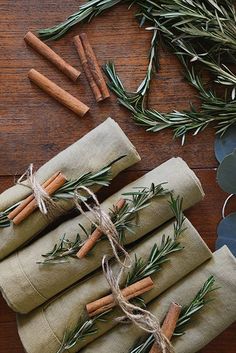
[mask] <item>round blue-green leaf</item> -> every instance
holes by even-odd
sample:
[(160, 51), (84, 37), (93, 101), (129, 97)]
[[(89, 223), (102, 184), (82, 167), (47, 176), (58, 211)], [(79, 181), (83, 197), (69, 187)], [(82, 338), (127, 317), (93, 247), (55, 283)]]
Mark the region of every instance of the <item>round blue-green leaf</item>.
[(222, 136), (219, 133), (216, 137), (214, 150), (215, 148), (215, 153), (216, 159), (220, 162), (218, 163), (222, 162), (225, 157), (231, 153), (236, 149), (236, 125), (234, 125), (229, 128), (226, 131)]
[(218, 183), (222, 189), (226, 192), (230, 194), (236, 194), (236, 149), (234, 152), (224, 158), (219, 167), (217, 173), (217, 179)]
[(224, 245), (227, 245), (233, 254), (236, 256), (236, 213), (233, 213), (222, 219), (218, 226), (217, 231), (218, 237), (216, 243), (216, 249), (217, 249)]

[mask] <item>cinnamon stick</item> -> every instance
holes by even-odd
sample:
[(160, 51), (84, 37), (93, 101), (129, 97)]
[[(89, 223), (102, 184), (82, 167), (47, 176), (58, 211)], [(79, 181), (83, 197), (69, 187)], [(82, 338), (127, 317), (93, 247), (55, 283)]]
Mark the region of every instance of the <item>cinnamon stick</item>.
[(46, 77), (35, 70), (31, 69), (28, 73), (28, 78), (44, 91), (50, 95), (52, 97), (68, 108), (70, 109), (81, 117), (82, 117), (88, 112), (89, 108), (88, 106), (87, 106), (76, 98), (64, 90), (57, 85)]
[[(32, 194), (31, 194), (18, 205), (14, 210), (9, 213), (8, 217), (11, 221), (12, 220), (29, 204), (34, 198), (34, 195)], [(60, 172), (56, 172), (56, 173), (42, 184), (42, 186), (44, 189), (56, 178), (59, 173)]]
[[(147, 277), (121, 290), (122, 295), (128, 300), (129, 300), (142, 294), (150, 290), (154, 287), (154, 284), (151, 278), (152, 277)], [(110, 309), (117, 305), (112, 294), (110, 294), (86, 305), (86, 307), (89, 317), (92, 317), (104, 312), (109, 309)]]
[[(88, 80), (97, 101), (100, 101), (110, 97), (110, 94), (103, 76), (102, 72), (100, 68), (95, 54), (90, 44), (87, 35), (84, 33), (82, 33), (78, 36), (74, 37), (75, 45), (79, 55)], [(100, 94), (98, 93), (97, 88), (99, 88)]]
[[(103, 234), (102, 231), (97, 228), (94, 231), (85, 243), (80, 249), (77, 253), (76, 256), (80, 259), (84, 258), (95, 245), (97, 241), (101, 238), (102, 234)], [(122, 209), (126, 202), (126, 200), (125, 199), (121, 199), (116, 203), (115, 208), (118, 210)]]
[(81, 73), (76, 69), (69, 64), (64, 60), (48, 46), (44, 43), (37, 37), (31, 32), (29, 32), (25, 35), (24, 39), (28, 45), (30, 45), (33, 49), (39, 53), (49, 61), (63, 73), (69, 78), (73, 81), (76, 82)]
[[(12, 221), (16, 225), (20, 224), (22, 221), (26, 219), (29, 215), (33, 213), (36, 208), (38, 207), (35, 199), (34, 199), (28, 203), (25, 208), (18, 213), (16, 217), (14, 217)], [(45, 191), (47, 192), (49, 196), (51, 195), (57, 190), (64, 185), (67, 180), (66, 180), (65, 176), (61, 173), (59, 173), (56, 177), (50, 184), (45, 187)]]
[(89, 67), (88, 63), (83, 46), (81, 41), (79, 35), (74, 37), (74, 43), (80, 58), (81, 63), (88, 81), (91, 89), (94, 95), (97, 102), (103, 100), (103, 97), (101, 92), (94, 79)]
[[(163, 333), (166, 337), (170, 341), (175, 330), (178, 319), (181, 312), (182, 307), (178, 304), (173, 302), (170, 306), (167, 314), (165, 318), (161, 328)], [(156, 343), (154, 343), (149, 353), (162, 353)]]

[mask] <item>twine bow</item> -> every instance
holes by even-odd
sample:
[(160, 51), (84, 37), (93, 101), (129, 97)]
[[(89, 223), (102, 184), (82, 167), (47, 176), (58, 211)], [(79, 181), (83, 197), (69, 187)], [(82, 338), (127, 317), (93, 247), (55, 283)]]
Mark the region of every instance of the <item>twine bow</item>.
[[(130, 257), (128, 253), (120, 243), (119, 240), (119, 235), (114, 224), (111, 220), (108, 214), (102, 209), (100, 204), (95, 194), (88, 188), (84, 186), (79, 186), (75, 191), (74, 197), (75, 203), (79, 211), (97, 228), (104, 234), (106, 235), (110, 243), (114, 255), (119, 264), (123, 267), (128, 268), (131, 266), (131, 261)], [(80, 190), (84, 190), (90, 196), (91, 196), (95, 204), (92, 208), (88, 203), (85, 197), (81, 195)], [(84, 211), (81, 205), (81, 201), (91, 213), (93, 217), (93, 219)], [(120, 254), (124, 256), (124, 260), (121, 260)]]
[(37, 180), (35, 171), (34, 173), (33, 170), (33, 163), (31, 163), (24, 174), (17, 180), (16, 184), (18, 184), (31, 189), (36, 202), (39, 209), (42, 214), (47, 215), (49, 210), (51, 210), (55, 208), (55, 203), (45, 190), (40, 184)]

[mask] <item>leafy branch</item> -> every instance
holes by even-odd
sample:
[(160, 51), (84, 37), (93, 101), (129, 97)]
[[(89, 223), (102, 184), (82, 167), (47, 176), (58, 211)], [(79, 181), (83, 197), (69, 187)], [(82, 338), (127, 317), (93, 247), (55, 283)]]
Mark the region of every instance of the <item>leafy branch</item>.
[[(177, 322), (176, 329), (174, 333), (175, 336), (180, 336), (184, 334), (183, 330), (188, 323), (192, 320), (196, 313), (200, 311), (210, 300), (206, 298), (207, 295), (218, 288), (214, 288), (215, 280), (214, 276), (210, 276), (203, 285), (189, 305), (185, 307), (183, 307), (181, 313)], [(154, 335), (149, 335), (145, 341), (132, 348), (128, 353), (149, 353), (150, 350), (154, 342)]]
[(96, 323), (96, 322), (100, 321), (101, 322), (105, 322), (106, 320), (105, 315), (109, 312), (105, 312), (91, 319), (86, 320), (83, 322), (78, 322), (78, 323), (72, 331), (66, 331), (63, 338), (61, 345), (57, 353), (62, 353), (72, 348), (80, 341), (85, 339), (85, 338), (94, 334), (97, 332)]
[(185, 217), (182, 212), (182, 200), (178, 196), (175, 200), (172, 195), (169, 204), (176, 219), (174, 226), (174, 236), (172, 237), (163, 235), (160, 247), (155, 243), (153, 247), (147, 260), (135, 256), (135, 262), (132, 270), (128, 274), (126, 282), (126, 287), (160, 270), (162, 264), (169, 260), (169, 255), (175, 252), (177, 252), (183, 249), (179, 241), (179, 236), (183, 233), (185, 229), (183, 226)]
[(186, 77), (191, 85), (193, 85), (198, 91), (202, 100), (201, 110), (196, 110), (192, 105), (189, 111), (178, 111), (176, 110), (170, 113), (161, 113), (154, 109), (146, 109), (141, 106), (134, 105), (130, 99), (129, 93), (125, 89), (116, 71), (114, 64), (110, 63), (105, 65), (104, 70), (110, 81), (108, 84), (110, 88), (118, 97), (118, 102), (132, 112), (134, 121), (139, 125), (145, 127), (147, 131), (157, 132), (167, 128), (172, 128), (174, 131), (174, 137), (182, 137), (182, 145), (185, 140), (186, 133), (190, 131), (195, 135), (204, 130), (209, 124), (213, 122), (217, 123), (217, 132), (221, 134), (225, 132), (231, 125), (236, 123), (236, 100), (229, 101), (219, 98), (215, 94), (212, 90), (206, 90), (200, 77), (196, 73), (194, 67), (189, 68), (183, 56), (181, 58), (186, 70)]
[[(58, 244), (55, 244), (52, 250), (45, 254), (41, 255), (44, 259), (43, 261), (38, 261), (35, 263), (40, 264), (52, 264), (63, 263), (68, 262), (70, 257), (75, 257), (75, 256), (82, 245), (83, 245), (84, 241), (83, 242), (79, 233), (78, 233), (74, 241), (72, 241), (68, 239), (66, 239), (66, 234), (63, 235)], [(80, 223), (79, 225), (82, 229), (88, 238), (88, 234), (84, 228)]]
[(114, 6), (123, 0), (90, 0), (84, 4), (80, 6), (78, 11), (70, 16), (63, 22), (53, 27), (44, 29), (40, 29), (38, 32), (39, 37), (45, 40), (56, 40), (60, 38), (66, 34), (72, 27), (81, 22), (89, 22), (95, 17), (99, 15), (104, 11)]
[(171, 192), (168, 190), (163, 188), (163, 183), (155, 185), (153, 182), (150, 187), (133, 187), (134, 191), (129, 192), (122, 194), (127, 202), (120, 210), (111, 210), (110, 216), (116, 228), (119, 235), (120, 241), (123, 244), (125, 240), (125, 232), (127, 231), (133, 233), (133, 229), (137, 223), (133, 222), (138, 215), (138, 212), (147, 207), (150, 206), (151, 202), (154, 198), (161, 197), (169, 194)]

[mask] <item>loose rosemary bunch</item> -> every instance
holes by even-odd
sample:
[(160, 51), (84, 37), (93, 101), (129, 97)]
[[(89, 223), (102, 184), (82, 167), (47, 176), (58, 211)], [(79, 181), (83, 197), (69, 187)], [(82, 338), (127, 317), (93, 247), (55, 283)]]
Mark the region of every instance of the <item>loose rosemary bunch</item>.
[[(74, 180), (69, 180), (59, 189), (52, 195), (53, 200), (73, 199), (75, 189), (82, 186), (89, 187), (93, 185), (109, 186), (111, 179), (111, 166), (121, 159), (126, 156), (122, 156), (114, 160), (108, 165), (96, 172), (89, 172), (82, 175)], [(3, 212), (0, 212), (0, 228), (10, 227), (11, 222), (8, 218), (9, 213), (18, 206), (22, 202), (20, 201), (11, 206)]]
[[(153, 198), (161, 197), (170, 194), (168, 190), (163, 188), (162, 184), (156, 185), (152, 183), (150, 187), (135, 188), (135, 190), (128, 193), (123, 194), (127, 201), (125, 205), (121, 209), (117, 209), (115, 206), (110, 210), (109, 215), (117, 230), (121, 243), (124, 243), (125, 239), (125, 232), (134, 232), (134, 227), (137, 226), (137, 222), (135, 220), (140, 210), (149, 206)], [(65, 235), (60, 239), (59, 243), (55, 244), (52, 250), (42, 255), (45, 259), (43, 261), (39, 261), (36, 263), (45, 264), (52, 263), (52, 264), (68, 262), (70, 259), (70, 257), (74, 257), (84, 243), (81, 239), (81, 237), (78, 233), (75, 240), (67, 240)], [(88, 233), (81, 224), (79, 225), (87, 238), (89, 235)], [(95, 230), (93, 224), (91, 227), (90, 234)]]
[[(190, 304), (185, 307), (183, 307), (181, 313), (177, 322), (176, 328), (173, 336), (180, 336), (184, 334), (184, 330), (186, 325), (192, 320), (196, 313), (197, 313), (211, 300), (206, 298), (207, 295), (218, 288), (214, 288), (215, 280), (214, 276), (210, 276), (203, 285), (194, 298), (190, 303)], [(134, 346), (128, 353), (149, 353), (150, 350), (155, 340), (153, 335), (149, 335), (145, 341), (140, 344)]]
[(78, 323), (72, 331), (66, 331), (63, 338), (61, 345), (57, 353), (62, 353), (72, 348), (80, 341), (86, 339), (86, 337), (90, 336), (96, 333), (97, 332), (96, 323), (97, 322), (102, 322), (106, 321), (105, 314), (106, 316), (107, 312), (96, 316), (96, 317), (87, 320), (83, 322), (78, 322)]

